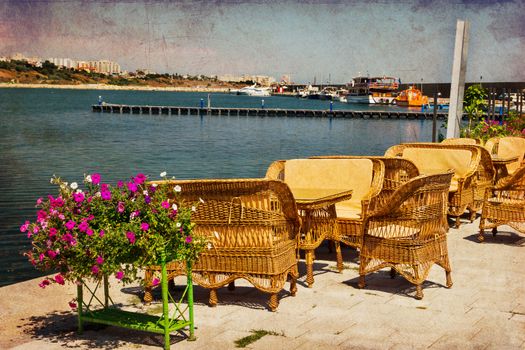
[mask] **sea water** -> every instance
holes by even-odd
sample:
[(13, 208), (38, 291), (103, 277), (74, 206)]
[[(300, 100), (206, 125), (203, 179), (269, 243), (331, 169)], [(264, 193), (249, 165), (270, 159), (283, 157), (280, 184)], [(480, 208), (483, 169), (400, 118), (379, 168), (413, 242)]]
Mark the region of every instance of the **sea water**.
[[(32, 278), (40, 275), (22, 254), (30, 248), (29, 238), (18, 230), (23, 221), (35, 219), (35, 200), (50, 193), (56, 196), (56, 188), (48, 182), (53, 175), (61, 176), (65, 181), (82, 183), (84, 174), (96, 172), (101, 174), (104, 181), (112, 183), (142, 172), (156, 180), (163, 171), (178, 178), (230, 178), (263, 177), (271, 162), (278, 159), (302, 158), (317, 155), (382, 155), (389, 146), (402, 142), (431, 141), (432, 122), (416, 120), (335, 119), (300, 117), (212, 116), (178, 116), (93, 113), (90, 106), (97, 103), (99, 95), (107, 103), (149, 105), (199, 106), (202, 98), (207, 105), (208, 93), (42, 89), (14, 89), (0, 88), (0, 241), (0, 286)], [(260, 107), (263, 98), (265, 108), (330, 109), (329, 101), (304, 100), (291, 97), (253, 97), (214, 93), (209, 95), (213, 107)], [(333, 102), (333, 109), (371, 109), (384, 110), (398, 107), (352, 105)]]

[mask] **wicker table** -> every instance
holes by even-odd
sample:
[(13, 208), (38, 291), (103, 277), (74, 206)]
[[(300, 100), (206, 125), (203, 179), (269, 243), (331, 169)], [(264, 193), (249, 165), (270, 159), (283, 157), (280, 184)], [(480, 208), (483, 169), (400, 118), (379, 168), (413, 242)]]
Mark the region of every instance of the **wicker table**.
[[(299, 240), (299, 249), (305, 250), (305, 256), (307, 271), (306, 281), (309, 288), (314, 284), (313, 271), (314, 251), (323, 239), (329, 239), (335, 242), (336, 252), (340, 252), (340, 243), (338, 228), (336, 224), (336, 217), (335, 203), (350, 199), (352, 195), (352, 190), (341, 192), (337, 190), (311, 189), (291, 189), (296, 201), (297, 206), (302, 218), (302, 223), (301, 232)], [(343, 264), (340, 258), (341, 254), (337, 254), (338, 257), (337, 266), (340, 272), (342, 270)]]
[(506, 177), (509, 176), (507, 165), (517, 161), (519, 157), (517, 156), (506, 157), (492, 156), (492, 162), (494, 167), (496, 171), (496, 177), (495, 181), (496, 183), (501, 179)]

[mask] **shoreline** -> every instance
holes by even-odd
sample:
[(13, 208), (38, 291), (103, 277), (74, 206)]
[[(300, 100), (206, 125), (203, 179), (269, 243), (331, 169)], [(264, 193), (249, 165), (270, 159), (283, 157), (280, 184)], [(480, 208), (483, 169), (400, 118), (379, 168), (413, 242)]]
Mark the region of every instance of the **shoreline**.
[(62, 84), (32, 84), (10, 83), (0, 83), (0, 88), (32, 88), (55, 89), (89, 90), (104, 90), (137, 91), (155, 91), (178, 92), (195, 92), (226, 93), (232, 90), (229, 88), (195, 87), (165, 87), (143, 86), (122, 86), (103, 84), (78, 84), (74, 85)]

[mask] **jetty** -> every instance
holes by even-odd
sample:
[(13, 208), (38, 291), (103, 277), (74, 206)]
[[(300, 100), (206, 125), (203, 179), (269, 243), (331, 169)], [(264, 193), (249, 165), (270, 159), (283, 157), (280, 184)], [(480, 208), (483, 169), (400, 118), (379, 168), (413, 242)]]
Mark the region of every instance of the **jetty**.
[[(418, 119), (422, 120), (427, 119), (432, 120), (434, 115), (433, 111), (402, 110), (396, 111), (389, 111), (367, 110), (360, 111), (348, 110), (329, 110), (295, 109), (259, 108), (214, 107), (204, 107), (164, 106), (132, 105), (102, 103), (104, 104), (100, 104), (92, 105), (93, 112), (123, 114), (143, 114), (147, 115), (194, 116), (204, 115), (219, 116), (247, 116), (270, 117), (303, 117), (326, 118), (398, 119)], [(442, 120), (447, 119), (448, 113), (439, 111), (436, 114), (437, 119)]]

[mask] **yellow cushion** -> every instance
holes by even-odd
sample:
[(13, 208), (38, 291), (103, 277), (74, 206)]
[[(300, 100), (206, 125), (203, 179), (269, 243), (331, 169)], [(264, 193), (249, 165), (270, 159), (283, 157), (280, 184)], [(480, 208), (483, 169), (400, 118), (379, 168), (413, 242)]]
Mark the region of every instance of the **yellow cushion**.
[(498, 149), (498, 156), (503, 158), (508, 157), (519, 156), (518, 161), (512, 163), (507, 165), (507, 170), (511, 175), (517, 169), (523, 160), (525, 151), (525, 138), (517, 137), (503, 137), (499, 140)]
[(371, 186), (373, 167), (372, 161), (368, 159), (295, 159), (286, 161), (285, 166), (285, 181), (293, 191), (295, 189), (318, 189), (320, 192), (324, 190), (332, 190), (339, 192), (353, 190), (351, 199), (336, 204), (336, 211), (342, 215), (351, 215), (351, 217), (358, 217), (361, 212), (361, 201), (369, 191)]
[(444, 172), (450, 169), (452, 169), (457, 177), (464, 177), (468, 172), (471, 160), (471, 150), (453, 149), (441, 149), (415, 148), (406, 148), (403, 152), (403, 158), (413, 161), (420, 171), (420, 174), (430, 175)]

